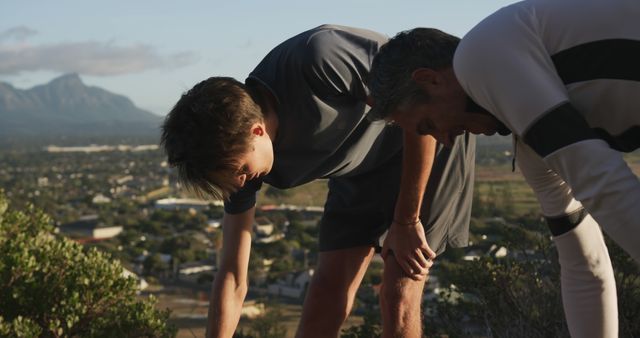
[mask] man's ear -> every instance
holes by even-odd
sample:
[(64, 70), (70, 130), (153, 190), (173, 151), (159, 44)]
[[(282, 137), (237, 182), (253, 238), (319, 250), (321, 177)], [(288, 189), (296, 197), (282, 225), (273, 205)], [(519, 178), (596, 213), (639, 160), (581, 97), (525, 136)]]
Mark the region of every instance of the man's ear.
[(429, 85), (437, 85), (440, 80), (440, 75), (435, 70), (428, 68), (418, 68), (413, 71), (411, 76), (413, 80), (420, 86)]
[(264, 135), (265, 131), (265, 129), (264, 124), (258, 123), (256, 123), (252, 125), (251, 130), (251, 134), (258, 136), (260, 136)]

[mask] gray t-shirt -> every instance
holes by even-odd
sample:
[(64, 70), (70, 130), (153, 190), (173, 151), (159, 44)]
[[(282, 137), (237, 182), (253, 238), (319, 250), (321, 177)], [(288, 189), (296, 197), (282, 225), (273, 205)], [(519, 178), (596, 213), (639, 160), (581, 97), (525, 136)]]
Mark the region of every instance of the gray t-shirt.
[[(274, 142), (274, 164), (271, 172), (263, 178), (264, 182), (281, 189), (293, 187), (321, 178), (357, 175), (372, 170), (388, 160), (402, 148), (402, 131), (398, 128), (388, 128), (383, 121), (370, 122), (366, 117), (368, 110), (365, 102), (368, 91), (365, 84), (374, 55), (387, 40), (385, 36), (368, 30), (332, 25), (323, 25), (290, 38), (271, 51), (248, 77), (247, 82), (256, 81), (267, 87), (276, 96), (279, 123), (277, 136)], [(225, 210), (229, 213), (239, 213), (255, 205), (255, 196), (261, 185), (261, 179), (248, 183), (225, 203)]]

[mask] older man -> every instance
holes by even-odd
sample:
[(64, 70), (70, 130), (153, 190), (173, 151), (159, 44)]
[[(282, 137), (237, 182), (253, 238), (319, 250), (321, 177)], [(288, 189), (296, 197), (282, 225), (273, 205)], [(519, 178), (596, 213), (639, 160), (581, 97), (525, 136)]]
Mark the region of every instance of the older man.
[(617, 337), (617, 309), (615, 283), (607, 250), (598, 224), (636, 260), (640, 262), (640, 183), (620, 154), (640, 147), (640, 30), (640, 2), (633, 0), (530, 0), (507, 6), (487, 18), (470, 31), (458, 45), (458, 39), (437, 30), (419, 29), (399, 34), (383, 47), (374, 60), (370, 87), (377, 106), (371, 114), (393, 120), (408, 130), (423, 134), (430, 134), (445, 144), (464, 131), (480, 134), (514, 133), (518, 165), (536, 194), (553, 235), (560, 257), (564, 306), (571, 334), (576, 337)]

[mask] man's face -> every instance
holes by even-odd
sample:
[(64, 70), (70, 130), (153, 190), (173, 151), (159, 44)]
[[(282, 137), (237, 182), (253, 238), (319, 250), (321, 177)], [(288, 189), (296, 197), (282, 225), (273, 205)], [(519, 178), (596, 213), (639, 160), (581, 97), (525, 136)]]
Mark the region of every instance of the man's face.
[(455, 137), (464, 132), (463, 126), (455, 123), (450, 117), (451, 115), (442, 114), (439, 108), (429, 103), (417, 103), (419, 104), (408, 105), (397, 109), (392, 113), (391, 118), (394, 123), (409, 132), (413, 131), (421, 135), (431, 135), (439, 142), (449, 147), (453, 144)]
[(236, 175), (238, 187), (242, 187), (247, 181), (267, 175), (271, 171), (274, 160), (273, 149), (271, 140), (267, 134), (264, 133), (259, 135), (252, 135), (253, 138), (248, 152), (238, 157), (238, 170)]
[(491, 135), (497, 131), (498, 127), (497, 120), (492, 116), (486, 114), (467, 112), (467, 95), (460, 86), (451, 70), (436, 71), (438, 78), (434, 81), (430, 76), (427, 80), (417, 83), (428, 98), (425, 102), (409, 104), (399, 107), (391, 114), (390, 119), (405, 130), (414, 131), (421, 135), (431, 135), (439, 142), (447, 146), (453, 145), (455, 137), (467, 131), (471, 133)]

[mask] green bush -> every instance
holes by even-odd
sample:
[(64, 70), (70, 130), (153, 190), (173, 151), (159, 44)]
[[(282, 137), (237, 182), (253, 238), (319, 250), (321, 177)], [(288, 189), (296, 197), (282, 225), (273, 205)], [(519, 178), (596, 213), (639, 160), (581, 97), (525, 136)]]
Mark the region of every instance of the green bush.
[[(442, 284), (454, 283), (456, 287), (441, 295), (440, 300), (435, 304), (427, 304), (435, 307), (437, 315), (424, 321), (425, 336), (438, 337), (444, 334), (454, 337), (462, 337), (470, 335), (463, 328), (473, 328), (476, 335), (499, 337), (568, 337), (569, 333), (562, 308), (560, 288), (560, 270), (556, 250), (543, 224), (538, 220), (538, 229), (526, 230), (522, 227), (511, 228), (505, 232), (505, 240), (502, 244), (514, 254), (504, 258), (484, 257), (474, 261), (459, 261), (442, 264)], [(620, 337), (640, 337), (640, 323), (637, 319), (640, 314), (640, 270), (635, 262), (614, 243), (607, 239), (616, 278), (618, 296), (620, 327)]]
[(54, 234), (49, 217), (33, 207), (29, 207), (23, 212), (10, 209), (4, 196), (0, 191), (0, 337), (174, 337), (177, 330), (168, 323), (169, 310), (161, 311), (155, 309), (156, 300), (151, 297), (144, 300), (138, 299), (135, 279), (122, 276), (123, 269), (120, 263), (93, 248), (85, 252), (80, 244)]
[[(494, 243), (508, 248), (511, 255), (501, 258), (484, 256), (477, 260), (467, 261), (459, 259), (439, 261), (438, 278), (443, 286), (452, 285), (441, 289), (437, 299), (424, 302), (425, 315), (423, 322), (423, 337), (517, 337), (528, 338), (551, 337), (569, 337), (563, 311), (560, 289), (560, 270), (556, 250), (548, 232), (538, 216), (532, 215), (525, 226), (503, 226), (497, 234), (501, 239)], [(620, 337), (640, 337), (640, 273), (640, 269), (637, 263), (605, 236), (615, 273), (617, 288), (620, 325)], [(366, 320), (370, 312), (365, 315), (365, 324), (343, 330), (341, 337), (346, 338), (379, 337), (379, 320)], [(371, 300), (367, 308), (373, 309)]]

